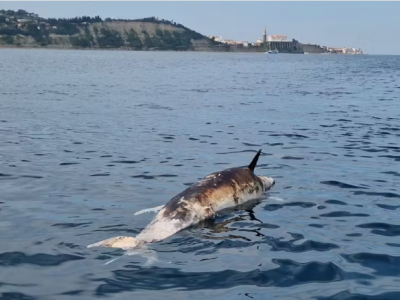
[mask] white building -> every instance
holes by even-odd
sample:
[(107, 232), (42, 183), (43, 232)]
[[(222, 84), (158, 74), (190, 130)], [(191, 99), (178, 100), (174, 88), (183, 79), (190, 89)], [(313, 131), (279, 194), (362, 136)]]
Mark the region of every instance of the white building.
[(218, 42), (222, 42), (222, 36), (213, 36), (212, 35), (208, 36), (209, 39), (213, 39), (214, 37), (214, 41)]
[(224, 40), (226, 44), (232, 45), (236, 45), (238, 43), (234, 40), (230, 39), (226, 39)]
[(287, 36), (285, 35), (270, 35), (267, 37), (267, 41), (271, 42), (280, 41), (287, 41)]

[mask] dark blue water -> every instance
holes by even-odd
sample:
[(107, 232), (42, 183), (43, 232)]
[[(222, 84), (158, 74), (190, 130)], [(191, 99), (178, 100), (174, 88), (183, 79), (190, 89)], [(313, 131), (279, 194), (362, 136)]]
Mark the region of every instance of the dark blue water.
[[(13, 50), (2, 49), (0, 57), (0, 299), (157, 299), (203, 299), (207, 297), (228, 299), (400, 299), (400, 144), (400, 56), (364, 56), (228, 54), (153, 52)], [(150, 222), (154, 214), (132, 215), (138, 210), (161, 205), (192, 183), (209, 173), (230, 167), (247, 165), (260, 147), (263, 151), (256, 174), (276, 177), (277, 184), (260, 204), (253, 207), (228, 211), (214, 220), (189, 229), (152, 246), (159, 261), (147, 267), (142, 256), (123, 257), (108, 265), (103, 264), (124, 253), (119, 249), (85, 248), (88, 244), (118, 235), (135, 235)]]

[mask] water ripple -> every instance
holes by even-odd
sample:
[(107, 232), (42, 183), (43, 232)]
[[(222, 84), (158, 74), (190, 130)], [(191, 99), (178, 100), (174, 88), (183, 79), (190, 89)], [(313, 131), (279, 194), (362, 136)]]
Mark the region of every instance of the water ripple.
[[(96, 290), (96, 295), (103, 296), (116, 293), (141, 289), (152, 290), (152, 289), (163, 290), (171, 289), (192, 290), (202, 290), (212, 285), (214, 289), (226, 289), (238, 286), (242, 286), (255, 285), (259, 287), (268, 287), (272, 286), (281, 287), (290, 287), (302, 284), (311, 283), (322, 283), (349, 280), (357, 278), (364, 279), (372, 279), (372, 276), (355, 272), (345, 272), (333, 263), (322, 263), (318, 262), (300, 263), (287, 259), (274, 259), (272, 262), (278, 266), (270, 270), (263, 271), (258, 269), (246, 272), (241, 272), (233, 270), (227, 270), (216, 272), (183, 272), (179, 270), (170, 268), (152, 268), (150, 270), (131, 265), (128, 270), (120, 270), (114, 271), (114, 279), (102, 279), (103, 283)], [(159, 275), (156, 278), (151, 276), (155, 273)]]
[(15, 266), (24, 264), (28, 264), (40, 266), (57, 266), (66, 262), (71, 261), (80, 260), (84, 259), (83, 257), (74, 255), (66, 254), (53, 255), (42, 253), (35, 254), (31, 255), (27, 255), (21, 252), (5, 252), (0, 254), (0, 265), (4, 267), (9, 266)]
[(372, 229), (371, 233), (384, 236), (399, 236), (400, 234), (400, 225), (394, 225), (386, 223), (367, 223), (365, 224), (361, 224), (356, 226), (360, 228), (365, 228)]
[(345, 183), (337, 181), (322, 181), (319, 183), (324, 184), (334, 186), (346, 189), (363, 189), (366, 187), (361, 187)]
[[(398, 56), (285, 55), (271, 56), (248, 53), (216, 53), (116, 51), (67, 51), (15, 49), (0, 49), (1, 94), (0, 127), (0, 229), (1, 234), (0, 273), (0, 299), (85, 299), (109, 296), (121, 299), (157, 299), (165, 297), (201, 299), (400, 299), (398, 284), (399, 269), (400, 199), (398, 162), (400, 158), (400, 116), (397, 97), (400, 60)], [(150, 247), (148, 254), (124, 256), (121, 249), (85, 248), (88, 244), (118, 235), (136, 236), (154, 217), (154, 212), (133, 216), (139, 210), (160, 206), (205, 175), (222, 169), (248, 165), (256, 152), (263, 148), (255, 174), (275, 177), (277, 183), (261, 200), (220, 212), (216, 218), (202, 222)], [(156, 261), (146, 265), (146, 256), (155, 253)]]

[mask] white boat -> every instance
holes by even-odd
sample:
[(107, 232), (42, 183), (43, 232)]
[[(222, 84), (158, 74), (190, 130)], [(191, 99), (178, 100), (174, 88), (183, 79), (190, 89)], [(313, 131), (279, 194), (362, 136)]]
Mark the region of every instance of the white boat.
[(272, 54), (277, 54), (280, 52), (276, 49), (274, 50), (270, 50), (267, 52), (265, 53)]
[(304, 52), (304, 54), (309, 54), (309, 52)]

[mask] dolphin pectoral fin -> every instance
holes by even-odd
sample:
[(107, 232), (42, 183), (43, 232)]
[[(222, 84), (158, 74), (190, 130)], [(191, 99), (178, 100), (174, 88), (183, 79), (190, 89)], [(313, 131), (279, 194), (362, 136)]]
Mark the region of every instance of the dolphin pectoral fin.
[(154, 212), (158, 212), (159, 211), (165, 207), (165, 205), (161, 205), (153, 208), (144, 209), (139, 211), (135, 213), (134, 214), (134, 215), (138, 215), (144, 213)]
[(139, 245), (139, 241), (135, 238), (126, 236), (118, 236), (88, 245), (87, 248), (97, 247), (104, 246), (102, 247), (118, 248), (125, 249), (123, 250), (134, 248)]
[(269, 199), (267, 200), (272, 200), (280, 202), (285, 202), (285, 200), (281, 198), (273, 196), (271, 196), (267, 198)]
[(121, 256), (119, 256), (108, 261), (103, 265), (107, 265), (123, 257), (132, 256), (137, 255), (146, 259), (146, 261), (143, 265), (143, 267), (148, 267), (153, 265), (158, 262), (159, 262), (157, 255), (157, 253), (153, 250), (144, 245), (140, 245), (142, 246), (138, 248), (125, 250), (125, 253)]

